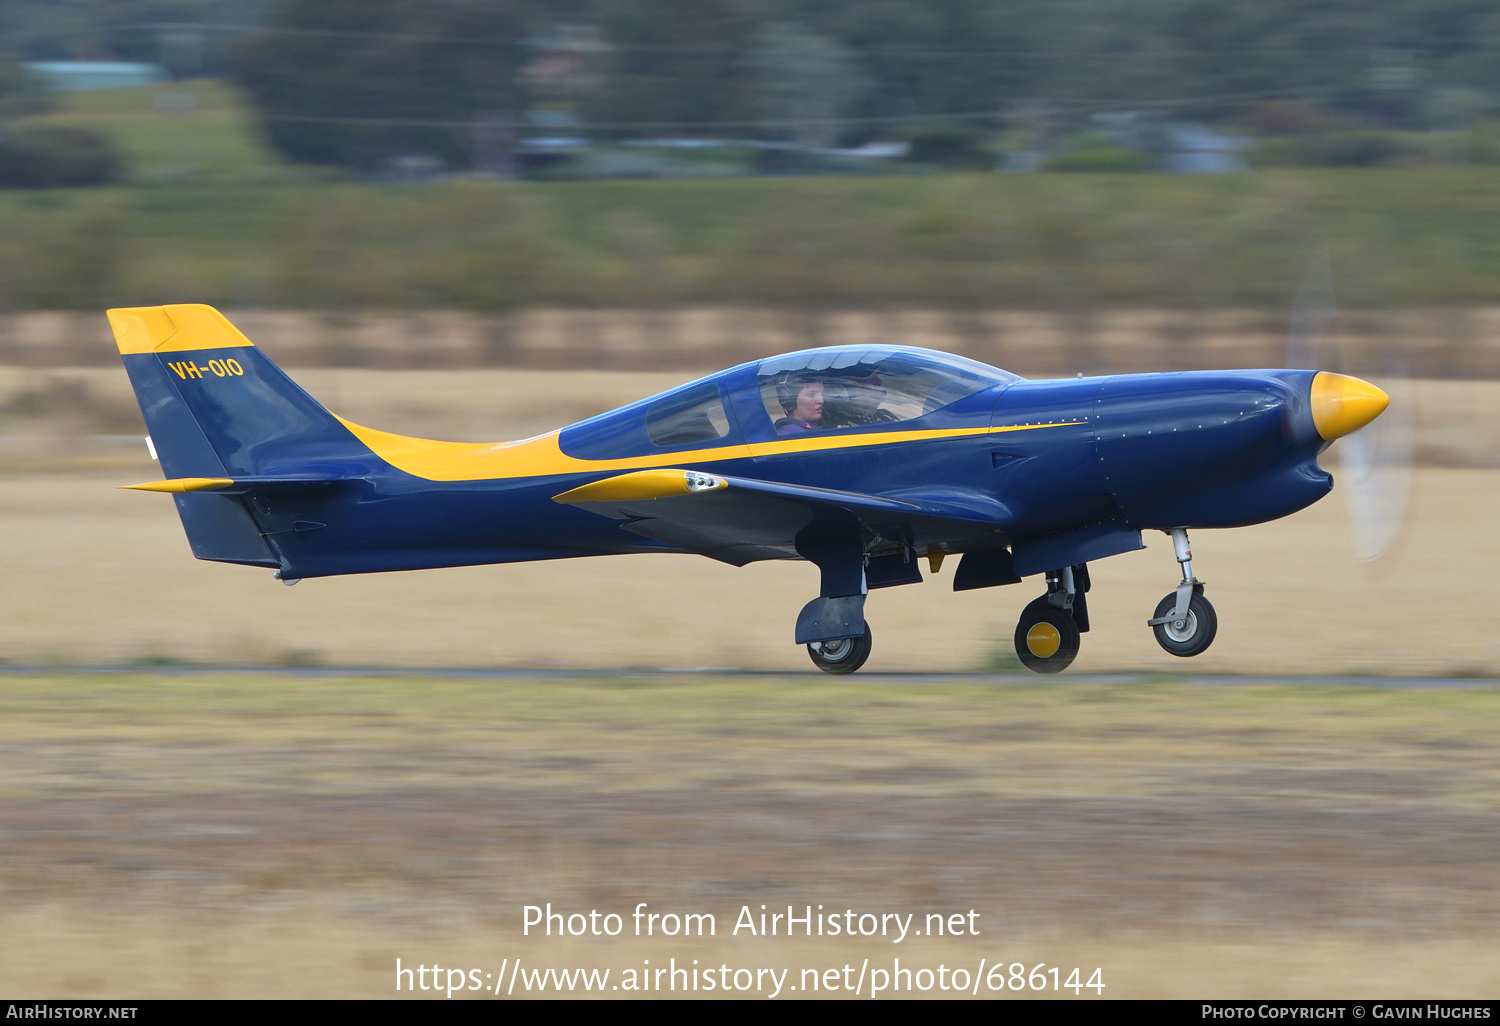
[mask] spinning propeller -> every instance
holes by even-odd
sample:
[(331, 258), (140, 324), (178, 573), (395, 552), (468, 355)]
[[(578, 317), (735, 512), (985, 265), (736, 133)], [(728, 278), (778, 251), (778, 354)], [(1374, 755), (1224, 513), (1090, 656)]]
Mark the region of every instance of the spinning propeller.
[[(1347, 500), (1356, 555), (1363, 561), (1375, 561), (1392, 551), (1401, 534), (1409, 501), (1413, 447), (1412, 394), (1404, 365), (1384, 361), (1367, 346), (1335, 346), (1327, 341), (1328, 330), (1337, 314), (1330, 259), (1326, 251), (1315, 258), (1300, 282), (1291, 313), (1286, 367), (1331, 371), (1347, 376), (1329, 385), (1327, 377), (1317, 379), (1327, 388), (1336, 388), (1340, 394), (1323, 400), (1334, 407), (1346, 402), (1368, 402), (1374, 390), (1389, 396), (1389, 404), (1379, 417), (1339, 440), (1339, 472), (1336, 480)], [(1319, 406), (1318, 387), (1314, 388), (1314, 407)]]

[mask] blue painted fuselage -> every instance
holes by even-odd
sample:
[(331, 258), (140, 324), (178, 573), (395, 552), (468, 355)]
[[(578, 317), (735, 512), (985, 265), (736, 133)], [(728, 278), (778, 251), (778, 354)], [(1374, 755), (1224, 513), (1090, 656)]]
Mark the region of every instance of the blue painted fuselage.
[[(839, 433), (839, 444), (820, 449), (776, 435), (756, 381), (756, 364), (737, 367), (682, 388), (718, 387), (730, 422), (723, 438), (673, 447), (653, 444), (645, 425), (658, 396), (565, 428), (556, 441), (568, 464), (557, 472), (440, 481), (401, 469), (285, 380), (259, 351), (246, 349), (244, 387), (265, 391), (258, 402), (198, 380), (169, 380), (153, 354), (124, 357), (170, 478), (196, 475), (253, 476), (270, 482), (252, 493), (175, 496), (197, 556), (278, 568), (286, 577), (310, 577), (608, 554), (673, 551), (676, 547), (627, 531), (619, 521), (553, 499), (560, 494), (617, 474), (633, 459), (742, 479), (818, 488), (971, 511), (975, 527), (946, 539), (940, 527), (916, 525), (906, 540), (916, 552), (1009, 545), (1023, 575), (1137, 547), (1139, 530), (1236, 527), (1272, 520), (1303, 508), (1329, 492), (1333, 479), (1316, 464), (1325, 442), (1314, 428), (1308, 398), (1313, 371), (1261, 370), (1128, 375), (1047, 381), (1007, 381), (980, 389), (925, 416)], [(1097, 541), (1132, 534), (1137, 542), (1122, 546)], [(212, 353), (187, 353), (183, 360), (206, 360)]]

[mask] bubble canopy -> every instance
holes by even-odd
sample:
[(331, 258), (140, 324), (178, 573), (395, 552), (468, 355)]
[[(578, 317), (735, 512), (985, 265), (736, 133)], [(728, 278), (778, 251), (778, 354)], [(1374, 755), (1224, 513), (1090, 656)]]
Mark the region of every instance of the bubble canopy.
[[(801, 351), (743, 364), (561, 429), (560, 446), (566, 454), (585, 459), (604, 459), (728, 446), (797, 434), (872, 430), (925, 416), (976, 393), (1019, 380), (1018, 376), (976, 361), (932, 350), (898, 346), (840, 346)], [(810, 388), (820, 405), (794, 418), (797, 398)]]
[(891, 423), (917, 419), (983, 389), (1020, 380), (1018, 375), (966, 358), (920, 348), (893, 346), (843, 346), (809, 350), (768, 358), (757, 366), (757, 380), (765, 407), (780, 435)]

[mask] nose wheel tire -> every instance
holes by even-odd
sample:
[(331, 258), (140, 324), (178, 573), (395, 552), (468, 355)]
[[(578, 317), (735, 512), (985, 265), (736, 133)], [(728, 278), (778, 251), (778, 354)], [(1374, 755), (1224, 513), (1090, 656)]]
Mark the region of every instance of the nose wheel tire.
[[(1153, 631), (1157, 641), (1166, 652), (1179, 657), (1193, 657), (1208, 649), (1216, 636), (1217, 626), (1216, 612), (1207, 599), (1200, 594), (1193, 594), (1185, 619), (1181, 621), (1170, 621), (1153, 625)], [(1176, 592), (1165, 596), (1156, 608), (1153, 619), (1169, 616), (1176, 608)]]
[(853, 673), (864, 665), (872, 649), (872, 633), (867, 623), (862, 637), (808, 643), (806, 647), (810, 658), (819, 669), (826, 673), (843, 675)]
[(1079, 651), (1081, 635), (1078, 626), (1068, 612), (1052, 604), (1043, 596), (1029, 604), (1023, 611), (1015, 631), (1015, 647), (1018, 657), (1027, 668), (1040, 673), (1058, 673), (1071, 664)]

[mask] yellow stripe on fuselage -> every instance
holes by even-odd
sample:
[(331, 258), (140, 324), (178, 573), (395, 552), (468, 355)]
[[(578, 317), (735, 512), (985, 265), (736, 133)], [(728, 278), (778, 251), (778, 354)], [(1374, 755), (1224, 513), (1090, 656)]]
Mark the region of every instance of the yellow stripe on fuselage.
[(722, 446), (698, 450), (602, 460), (578, 459), (561, 451), (558, 431), (525, 440), (495, 444), (446, 442), (407, 437), (360, 426), (339, 418), (340, 422), (377, 456), (402, 472), (431, 481), (471, 481), (632, 470), (703, 463), (763, 456), (879, 446), (1076, 425), (1084, 422), (1066, 422), (969, 428), (938, 429), (792, 437), (771, 442)]

